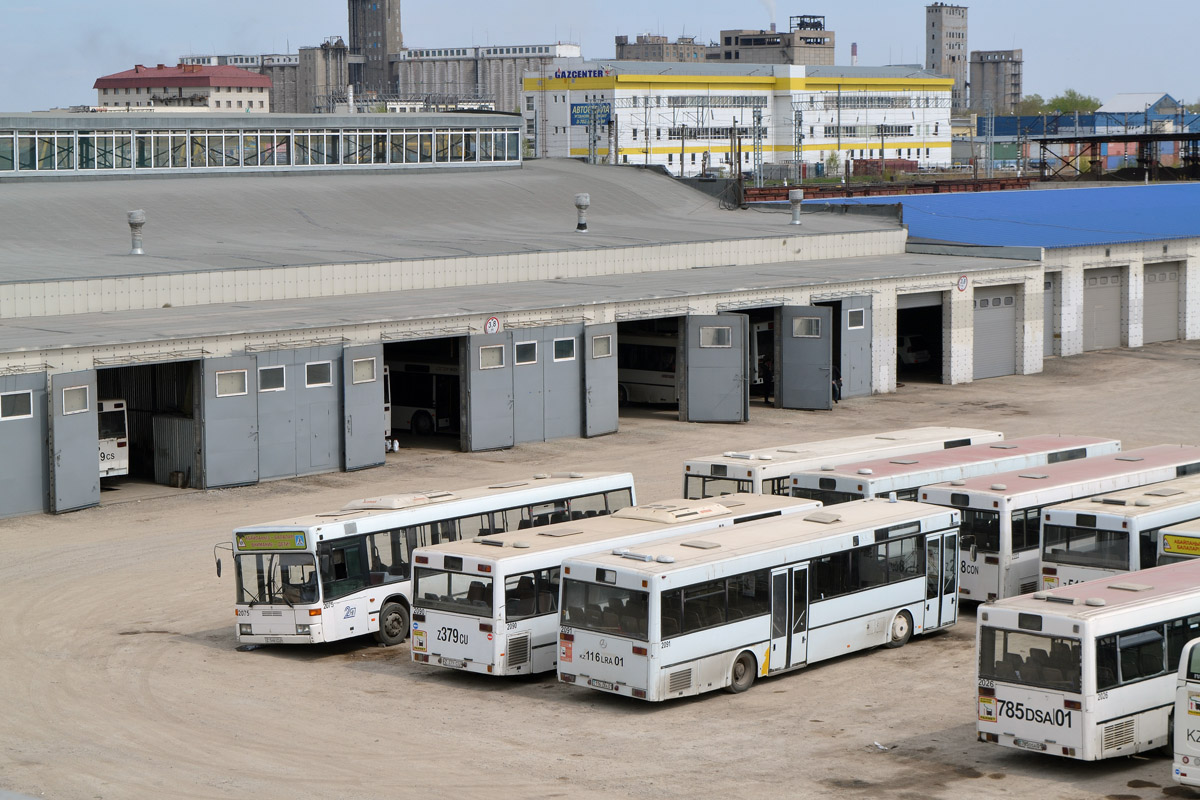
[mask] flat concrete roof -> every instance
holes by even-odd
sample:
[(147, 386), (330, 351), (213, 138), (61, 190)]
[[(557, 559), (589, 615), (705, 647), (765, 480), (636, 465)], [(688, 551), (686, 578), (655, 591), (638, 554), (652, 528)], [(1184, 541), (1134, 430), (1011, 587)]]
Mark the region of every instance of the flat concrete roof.
[(0, 353), (147, 342), (162, 342), (223, 335), (327, 328), (368, 323), (429, 320), (431, 326), (462, 315), (511, 313), (607, 303), (678, 298), (682, 310), (688, 297), (743, 291), (812, 287), (880, 279), (949, 275), (944, 289), (951, 290), (959, 274), (1033, 266), (1039, 262), (946, 255), (900, 254), (888, 255), (601, 276), (272, 301), (262, 301), (15, 319), (0, 322)]
[[(806, 215), (803, 226), (790, 226), (787, 210), (721, 210), (714, 199), (653, 171), (623, 167), (590, 166), (573, 160), (536, 160), (519, 169), (430, 171), (393, 169), (376, 173), (265, 174), (218, 176), (139, 176), (127, 179), (0, 182), (0, 241), (0, 283), (203, 271), (604, 248), (622, 246), (898, 229), (896, 221), (836, 215)], [(131, 258), (127, 211), (145, 210), (144, 256)], [(577, 234), (574, 195), (590, 193), (589, 234)]]

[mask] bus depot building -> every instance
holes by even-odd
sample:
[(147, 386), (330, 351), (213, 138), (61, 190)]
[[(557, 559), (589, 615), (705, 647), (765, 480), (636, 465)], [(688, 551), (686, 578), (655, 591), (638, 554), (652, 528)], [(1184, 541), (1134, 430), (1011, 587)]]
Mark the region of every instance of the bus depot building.
[[(1041, 371), (1045, 265), (1011, 250), (978, 248), (997, 257), (909, 252), (907, 231), (888, 214), (810, 213), (792, 226), (790, 213), (720, 210), (711, 199), (652, 171), (542, 159), (501, 168), (369, 169), (303, 174), (131, 177), (112, 180), (0, 180), (5, 248), (0, 254), (0, 444), (10, 456), (0, 467), (0, 515), (69, 511), (99, 502), (97, 403), (120, 399), (128, 409), (129, 478), (204, 489), (377, 465), (405, 454), (388, 452), (387, 439), (419, 433), (455, 437), (464, 452), (504, 448), (528, 442), (616, 433), (620, 426), (620, 403), (650, 371), (683, 422), (746, 422), (752, 395), (769, 394), (777, 408), (829, 409), (832, 377), (841, 376), (843, 398), (892, 391), (906, 369), (944, 383)], [(980, 327), (982, 301), (1009, 312), (1006, 326)], [(130, 210), (144, 211), (140, 255), (131, 254)], [(976, 343), (981, 335), (1000, 343), (981, 365)], [(656, 342), (657, 370), (639, 370), (649, 341)], [(910, 362), (915, 339), (930, 343), (922, 363)]]

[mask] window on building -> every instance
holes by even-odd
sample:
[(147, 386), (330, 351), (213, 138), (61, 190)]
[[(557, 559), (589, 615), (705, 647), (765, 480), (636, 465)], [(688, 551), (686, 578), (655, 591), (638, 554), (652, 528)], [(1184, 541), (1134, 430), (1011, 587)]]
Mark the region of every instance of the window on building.
[(306, 388), (328, 386), (332, 386), (332, 366), (330, 361), (323, 361), (321, 362), (312, 362), (306, 363), (305, 368)]
[(228, 371), (217, 371), (216, 376), (216, 397), (238, 396), (247, 394), (247, 370), (232, 370)]

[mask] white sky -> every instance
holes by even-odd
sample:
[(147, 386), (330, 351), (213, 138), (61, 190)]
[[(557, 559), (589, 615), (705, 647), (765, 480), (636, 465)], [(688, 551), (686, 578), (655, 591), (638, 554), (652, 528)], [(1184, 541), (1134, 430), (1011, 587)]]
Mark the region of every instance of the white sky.
[[(130, 68), (135, 64), (177, 63), (179, 55), (283, 52), (320, 43), (326, 36), (347, 34), (347, 12), (344, 0), (188, 0), (0, 0), (6, 40), (0, 51), (0, 111), (25, 111), (95, 102), (94, 79)], [(705, 42), (716, 39), (722, 28), (767, 28), (773, 20), (786, 29), (788, 14), (825, 14), (827, 28), (835, 32), (837, 64), (850, 64), (850, 42), (858, 42), (859, 64), (923, 63), (925, 0), (809, 0), (793, 5), (764, 0), (742, 4), (706, 0), (608, 0), (604, 3), (544, 1), (538, 4), (473, 0), (421, 3), (414, 0), (403, 5), (405, 44), (410, 47), (446, 47), (485, 44), (541, 44), (564, 40), (581, 44), (585, 58), (612, 58), (615, 34), (693, 35)], [(1024, 90), (1047, 98), (1069, 87), (1104, 100), (1117, 92), (1164, 92), (1188, 103), (1200, 101), (1200, 72), (1192, 55), (1200, 8), (1196, 0), (1156, 0), (1143, 6), (1112, 0), (1092, 0), (1083, 4), (1058, 0), (982, 0), (969, 6), (969, 50), (1024, 49)]]

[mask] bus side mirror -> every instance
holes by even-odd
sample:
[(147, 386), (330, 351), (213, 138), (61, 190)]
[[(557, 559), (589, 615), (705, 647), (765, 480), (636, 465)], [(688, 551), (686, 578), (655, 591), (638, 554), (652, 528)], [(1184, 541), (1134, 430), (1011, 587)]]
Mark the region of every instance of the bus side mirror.
[(321, 576), (329, 575), (331, 571), (331, 556), (328, 554), (319, 555), (319, 565)]
[(970, 547), (970, 558), (972, 562), (977, 561), (977, 547), (974, 543)]
[(217, 557), (216, 562), (216, 573), (218, 578), (220, 578), (222, 573), (222, 566), (221, 559)]

